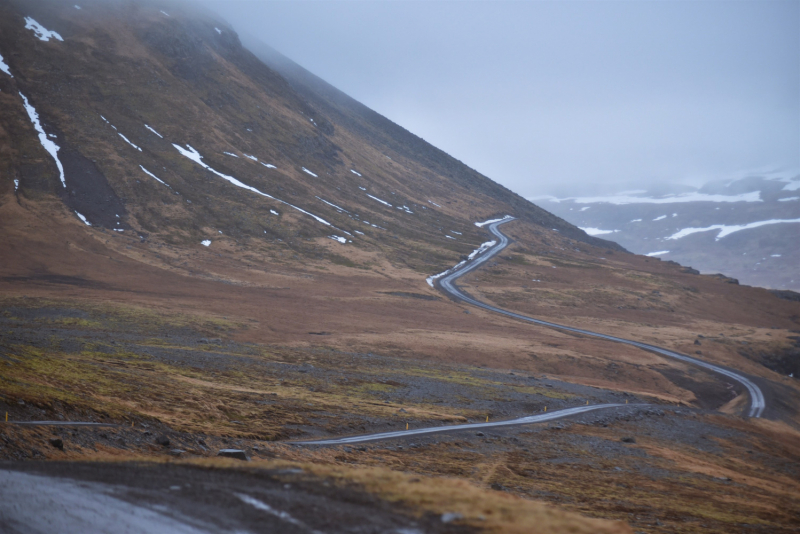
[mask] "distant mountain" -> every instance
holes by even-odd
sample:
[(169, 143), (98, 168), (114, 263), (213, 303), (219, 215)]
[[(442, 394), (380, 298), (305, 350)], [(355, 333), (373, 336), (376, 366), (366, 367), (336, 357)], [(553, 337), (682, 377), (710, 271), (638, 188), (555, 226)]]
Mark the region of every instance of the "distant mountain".
[(588, 233), (615, 241), (632, 252), (672, 260), (697, 269), (704, 273), (722, 273), (735, 278), (745, 284), (770, 288), (800, 290), (800, 176), (778, 179), (755, 176), (736, 180), (711, 182), (698, 189), (669, 194), (653, 194), (646, 191), (630, 191), (608, 196), (559, 198), (553, 197), (540, 197), (533, 199), (547, 209), (580, 227)]

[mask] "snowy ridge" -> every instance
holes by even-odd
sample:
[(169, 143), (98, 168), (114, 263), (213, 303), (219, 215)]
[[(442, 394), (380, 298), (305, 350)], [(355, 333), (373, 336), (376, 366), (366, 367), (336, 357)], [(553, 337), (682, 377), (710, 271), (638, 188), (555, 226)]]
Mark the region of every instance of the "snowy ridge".
[(38, 114), (33, 106), (30, 105), (27, 98), (20, 92), (19, 93), (23, 100), (24, 106), (33, 125), (38, 134), (40, 142), (47, 152), (50, 153), (55, 161), (59, 171), (62, 184), (66, 189), (64, 169), (57, 155), (57, 153), (60, 147), (50, 140), (45, 133), (40, 123)]
[(717, 241), (733, 233), (766, 225), (793, 223), (800, 223), (800, 218), (796, 219), (776, 219), (764, 221), (760, 221), (741, 225), (714, 225), (703, 228), (685, 228), (666, 238), (668, 240), (676, 240), (692, 234), (697, 233), (715, 230), (720, 230), (715, 240)]

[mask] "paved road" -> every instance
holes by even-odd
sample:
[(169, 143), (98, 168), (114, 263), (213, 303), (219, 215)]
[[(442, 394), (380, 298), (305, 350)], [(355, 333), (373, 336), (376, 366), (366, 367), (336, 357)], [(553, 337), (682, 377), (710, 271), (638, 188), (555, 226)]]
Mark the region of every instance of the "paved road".
[(418, 435), (444, 432), (528, 424), (550, 421), (601, 409), (648, 406), (644, 404), (636, 404), (632, 405), (622, 404), (599, 404), (601, 405), (582, 406), (508, 420), (494, 422), (450, 425), (372, 434), (333, 439), (301, 442), (295, 442), (295, 444), (310, 445), (336, 445), (349, 444)]
[(499, 239), (496, 244), (464, 265), (453, 272), (442, 277), (436, 282), (442, 290), (459, 300), (484, 309), (532, 323), (557, 329), (634, 346), (639, 348), (701, 367), (725, 376), (740, 383), (747, 389), (751, 400), (749, 417), (760, 417), (766, 407), (763, 392), (753, 381), (742, 375), (728, 369), (676, 352), (653, 345), (558, 324), (537, 319), (495, 307), (477, 300), (461, 291), (454, 283), (457, 279), (483, 265), (501, 252), (509, 243), (509, 239), (499, 230), (499, 226), (516, 219), (508, 218), (487, 225), (489, 231)]

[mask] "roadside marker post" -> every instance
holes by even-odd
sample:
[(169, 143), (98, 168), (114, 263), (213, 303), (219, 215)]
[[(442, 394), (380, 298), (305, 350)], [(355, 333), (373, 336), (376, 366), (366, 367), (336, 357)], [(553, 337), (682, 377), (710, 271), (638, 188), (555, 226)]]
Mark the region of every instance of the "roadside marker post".
[(406, 426), (406, 430), (410, 429), (409, 428), (409, 425), (407, 421)]
[(547, 406), (544, 407), (544, 412), (548, 411), (547, 410)]
[(587, 399), (586, 403), (587, 407), (589, 405), (589, 401)]
[(487, 424), (489, 421), (489, 417), (487, 414), (486, 420)]

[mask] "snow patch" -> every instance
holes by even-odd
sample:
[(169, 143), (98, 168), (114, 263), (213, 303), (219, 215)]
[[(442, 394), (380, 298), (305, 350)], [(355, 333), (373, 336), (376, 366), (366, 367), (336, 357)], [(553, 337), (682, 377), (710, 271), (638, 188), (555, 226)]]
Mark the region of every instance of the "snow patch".
[(118, 135), (126, 142), (131, 146), (141, 152), (143, 150), (128, 139), (122, 133), (118, 132)]
[(63, 42), (63, 38), (55, 31), (50, 31), (45, 28), (31, 17), (25, 17), (25, 23), (26, 21), (25, 29), (29, 29), (33, 31), (36, 37), (42, 41), (48, 41), (52, 38), (56, 39)]
[(781, 254), (773, 254), (769, 257), (776, 257), (774, 258), (781, 257)]
[(250, 155), (249, 155), (245, 153), (244, 156), (247, 158), (257, 162), (258, 160), (258, 158), (254, 156)]
[(37, 131), (40, 142), (45, 149), (54, 159), (58, 168), (62, 185), (66, 188), (65, 178), (63, 166), (58, 158), (57, 153), (60, 148), (52, 141), (46, 135), (40, 123), (38, 114), (33, 106), (30, 105), (27, 98), (20, 92), (19, 93), (23, 100), (25, 108), (32, 123), (36, 131)]
[(170, 17), (170, 15), (164, 11), (162, 10), (160, 10), (160, 14), (161, 13), (166, 16), (169, 17)]
[(145, 124), (145, 127), (160, 138), (164, 139), (163, 138), (163, 136), (156, 131), (151, 127), (149, 125)]
[(327, 226), (333, 226), (329, 222), (320, 217), (282, 200), (265, 193), (253, 187), (247, 185), (232, 177), (219, 172), (209, 166), (202, 161), (202, 157), (197, 151), (187, 144), (185, 149), (173, 143), (173, 146), (184, 156), (199, 164), (204, 168), (217, 175), (236, 186), (248, 190), (265, 197), (269, 198), (286, 205), (311, 217), (323, 224)]
[(782, 201), (780, 202), (789, 201), (800, 200), (800, 197), (789, 197), (787, 198), (782, 198), (777, 200)]
[(145, 173), (157, 181), (168, 187), (170, 187), (170, 186), (161, 180), (142, 166), (141, 164), (140, 167), (144, 173)]
[(428, 202), (437, 207), (441, 207), (439, 208), (443, 207), (438, 204), (430, 200), (427, 200)]
[(355, 233), (361, 235), (366, 235), (362, 232), (357, 230), (354, 230)]
[(509, 219), (513, 219), (513, 217), (509, 215), (507, 215), (502, 218), (498, 219), (494, 219), (481, 222), (474, 222), (475, 226), (480, 227), (493, 223)]
[(216, 32), (220, 35), (222, 34), (222, 31), (218, 28), (216, 27), (214, 28)]
[(389, 203), (372, 195), (368, 194), (367, 195), (367, 196), (387, 206), (392, 207), (393, 207), (392, 204)]
[(633, 223), (636, 222), (640, 222), (643, 220), (641, 219), (634, 219), (629, 222)]
[(800, 223), (800, 218), (796, 219), (777, 219), (755, 222), (742, 225), (714, 225), (703, 228), (685, 228), (666, 238), (668, 240), (676, 240), (692, 234), (697, 233), (715, 230), (719, 230), (715, 240), (719, 240), (733, 233), (743, 230), (750, 229), (766, 225), (796, 223)]
[(206, 246), (206, 247), (210, 246), (211, 242), (211, 240), (203, 240), (202, 242), (201, 240), (201, 245)]
[(267, 168), (271, 168), (273, 169), (278, 168), (274, 165), (261, 162), (258, 163), (260, 163)]
[(788, 183), (782, 190), (787, 191), (795, 191), (800, 190), (800, 180), (796, 181), (793, 181)]
[(350, 169), (350, 172), (360, 177), (362, 176), (361, 174), (356, 171), (352, 169)]
[(316, 174), (304, 167), (301, 167), (303, 172), (304, 172), (316, 178), (318, 177)]
[(578, 211), (582, 212), (587, 210), (590, 209), (590, 206), (586, 206), (584, 207), (583, 207)]
[(445, 235), (445, 237), (451, 239), (455, 240), (456, 238), (449, 236), (450, 235)]
[(664, 250), (666, 251), (661, 251), (653, 252), (646, 254), (646, 256), (651, 257), (653, 257), (669, 253), (670, 251), (668, 250)]
[(328, 238), (335, 240), (341, 243), (341, 244), (345, 244), (347, 243), (347, 239), (346, 238), (334, 235), (330, 235), (332, 236), (328, 236)]
[(19, 187), (19, 181), (18, 179), (14, 179), (14, 190), (16, 193)]
[(270, 213), (272, 213), (274, 215), (278, 216), (279, 214), (278, 212), (272, 209), (270, 209)]
[(335, 208), (336, 209), (346, 213), (351, 213), (346, 210), (336, 205), (317, 196), (314, 197), (326, 204)]
[(601, 235), (613, 233), (618, 232), (618, 230), (604, 230), (596, 228), (590, 227), (578, 227), (582, 230), (591, 236)]
[(81, 10), (81, 7), (78, 5), (74, 5), (74, 8), (78, 10)]
[(227, 153), (226, 151), (222, 153), (225, 155), (227, 155), (232, 157), (239, 158), (239, 156), (235, 154), (228, 152)]
[(88, 226), (92, 226), (92, 224), (87, 220), (85, 216), (80, 213), (76, 211), (75, 210), (76, 215)]
[(11, 74), (9, 66), (5, 63), (2, 55), (0, 55), (0, 71), (4, 72), (4, 73), (13, 78), (13, 75)]
[(653, 220), (653, 221), (657, 221), (661, 220), (666, 219), (667, 215), (663, 215), (658, 217), (654, 219)]

